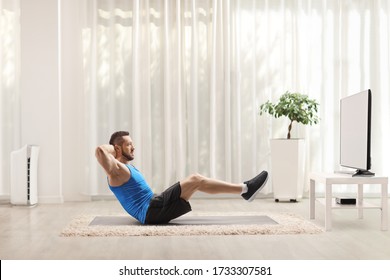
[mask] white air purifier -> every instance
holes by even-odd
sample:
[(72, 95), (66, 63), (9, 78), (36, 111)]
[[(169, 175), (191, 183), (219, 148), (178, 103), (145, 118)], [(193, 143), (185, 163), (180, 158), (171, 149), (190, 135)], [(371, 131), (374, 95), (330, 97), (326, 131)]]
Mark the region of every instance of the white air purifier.
[(10, 186), (11, 192), (10, 201), (12, 205), (18, 205), (33, 206), (37, 204), (38, 200), (37, 182), (38, 170), (38, 163), (39, 147), (32, 145), (27, 145), (16, 151), (11, 151), (11, 175)]

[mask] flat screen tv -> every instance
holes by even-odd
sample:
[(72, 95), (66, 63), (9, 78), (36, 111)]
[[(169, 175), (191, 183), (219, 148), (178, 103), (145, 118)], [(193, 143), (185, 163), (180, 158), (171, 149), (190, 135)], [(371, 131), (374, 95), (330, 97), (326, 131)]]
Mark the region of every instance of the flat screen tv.
[(375, 174), (369, 171), (371, 167), (371, 117), (372, 97), (371, 90), (370, 89), (345, 97), (340, 100), (340, 165), (349, 168), (357, 170), (352, 176), (374, 176)]

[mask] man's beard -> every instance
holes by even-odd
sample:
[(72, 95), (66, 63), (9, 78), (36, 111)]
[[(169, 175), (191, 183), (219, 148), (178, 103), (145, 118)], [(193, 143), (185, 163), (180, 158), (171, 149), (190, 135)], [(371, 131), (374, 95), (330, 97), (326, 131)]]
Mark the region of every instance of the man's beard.
[(123, 157), (127, 159), (128, 161), (132, 161), (134, 159), (133, 155), (132, 157), (129, 153), (122, 152)]

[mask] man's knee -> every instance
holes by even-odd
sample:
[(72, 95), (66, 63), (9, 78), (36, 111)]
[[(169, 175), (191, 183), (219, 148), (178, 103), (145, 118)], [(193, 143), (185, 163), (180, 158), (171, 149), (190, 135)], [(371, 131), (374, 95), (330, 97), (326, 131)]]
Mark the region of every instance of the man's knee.
[(197, 186), (200, 186), (205, 183), (206, 177), (203, 176), (199, 174), (196, 173), (189, 176), (189, 181), (193, 184)]
[(192, 174), (182, 181), (180, 182), (182, 194), (181, 192), (181, 198), (187, 201), (188, 201), (195, 192), (201, 187), (202, 187), (205, 181), (206, 177), (203, 176), (199, 174)]
[(196, 191), (196, 190), (204, 185), (206, 180), (206, 177), (196, 173), (189, 176), (184, 180), (181, 183), (182, 188), (192, 191)]

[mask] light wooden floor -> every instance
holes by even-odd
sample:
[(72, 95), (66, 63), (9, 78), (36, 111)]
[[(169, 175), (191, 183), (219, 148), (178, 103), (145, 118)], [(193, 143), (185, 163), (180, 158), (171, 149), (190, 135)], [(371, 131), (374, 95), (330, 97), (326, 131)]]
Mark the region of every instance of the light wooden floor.
[[(390, 259), (390, 231), (380, 231), (380, 211), (375, 209), (365, 210), (363, 220), (357, 219), (357, 213), (353, 210), (333, 210), (333, 231), (320, 234), (306, 235), (217, 236), (165, 237), (60, 237), (58, 233), (76, 216), (82, 214), (104, 215), (122, 213), (122, 209), (115, 200), (77, 203), (67, 203), (56, 205), (39, 205), (33, 208), (13, 207), (7, 204), (0, 204), (0, 259), (93, 259), (203, 259), (251, 259), (286, 260), (295, 259), (302, 260), (313, 259), (317, 260), (330, 259)], [(275, 203), (273, 199), (258, 199), (250, 203), (237, 199), (195, 199), (191, 202), (193, 211), (230, 211), (234, 212), (251, 211), (269, 211), (292, 212), (309, 219), (309, 207), (308, 198), (296, 203), (283, 202)], [(314, 223), (323, 226), (324, 207), (317, 203), (316, 219)]]

